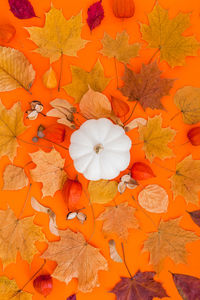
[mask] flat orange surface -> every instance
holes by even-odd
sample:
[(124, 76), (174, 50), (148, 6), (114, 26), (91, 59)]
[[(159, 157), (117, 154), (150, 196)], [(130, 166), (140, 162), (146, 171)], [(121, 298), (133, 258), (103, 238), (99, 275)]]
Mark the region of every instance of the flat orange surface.
[[(116, 90), (115, 70), (113, 60), (99, 54), (101, 47), (101, 41), (105, 31), (114, 38), (116, 33), (126, 29), (130, 37), (130, 42), (140, 42), (142, 46), (138, 57), (131, 60), (132, 70), (139, 71), (142, 63), (147, 63), (155, 50), (147, 48), (147, 44), (141, 39), (139, 24), (148, 22), (147, 16), (151, 11), (156, 1), (150, 0), (135, 0), (136, 11), (134, 17), (128, 20), (122, 21), (113, 16), (111, 5), (112, 0), (102, 0), (105, 11), (105, 18), (100, 26), (91, 33), (86, 23), (87, 9), (93, 2), (92, 0), (52, 0), (53, 5), (57, 8), (62, 8), (64, 16), (68, 19), (82, 10), (84, 25), (81, 37), (90, 41), (85, 48), (79, 51), (78, 58), (64, 57), (64, 68), (61, 86), (71, 82), (70, 65), (76, 65), (90, 72), (98, 57), (103, 65), (106, 76), (113, 78), (105, 91), (105, 95), (121, 95)], [(27, 20), (19, 20), (10, 12), (7, 0), (1, 0), (0, 8), (0, 23), (11, 23), (16, 27), (17, 33), (15, 39), (8, 45), (23, 52), (30, 61), (36, 71), (36, 79), (32, 88), (32, 96), (22, 89), (0, 93), (0, 97), (4, 105), (9, 108), (17, 101), (21, 102), (23, 111), (28, 110), (31, 100), (40, 100), (44, 105), (44, 113), (50, 109), (49, 101), (57, 97), (73, 101), (62, 88), (58, 94), (57, 89), (49, 90), (42, 84), (42, 76), (49, 68), (49, 60), (31, 51), (37, 47), (28, 38), (28, 33), (24, 27), (37, 26), (44, 26), (45, 14), (50, 8), (51, 0), (31, 0), (32, 4), (38, 17)], [(183, 124), (181, 114), (171, 122), (170, 118), (179, 111), (173, 103), (173, 96), (178, 89), (187, 85), (200, 87), (200, 56), (195, 57), (187, 57), (185, 66), (181, 67), (170, 68), (166, 62), (159, 63), (159, 67), (163, 72), (163, 77), (177, 79), (169, 95), (161, 99), (166, 111), (147, 109), (145, 113), (139, 104), (135, 110), (134, 117), (151, 117), (161, 113), (163, 120), (163, 126), (169, 126), (178, 132), (172, 145), (174, 153), (174, 157), (165, 161), (155, 160), (159, 164), (174, 170), (177, 163), (189, 154), (192, 153), (194, 159), (200, 159), (199, 147), (194, 147), (189, 144), (179, 146), (187, 141), (186, 133), (191, 126)], [(102, 222), (96, 222), (96, 230), (91, 243), (99, 248), (108, 261), (109, 271), (99, 271), (100, 287), (95, 288), (92, 293), (85, 294), (80, 292), (77, 293), (77, 300), (101, 300), (112, 300), (116, 298), (114, 294), (108, 293), (120, 279), (120, 276), (129, 276), (124, 265), (111, 261), (109, 254), (108, 242), (104, 237), (101, 231)], [(41, 188), (43, 184), (33, 183), (28, 202), (25, 208), (23, 216), (29, 216), (35, 213), (30, 204), (30, 197), (33, 196), (42, 203), (52, 208), (57, 216), (57, 224), (60, 229), (71, 228), (76, 231), (81, 231), (87, 240), (91, 233), (93, 225), (92, 216), (87, 199), (83, 199), (86, 206), (87, 221), (84, 225), (80, 225), (77, 220), (71, 221), (65, 221), (66, 209), (60, 190), (53, 198), (49, 197), (42, 198)], [(169, 171), (162, 169), (153, 163), (151, 166), (157, 177), (143, 182), (143, 186), (154, 182), (159, 184), (167, 190), (170, 202), (168, 212), (162, 215), (148, 214), (157, 224), (161, 217), (165, 220), (182, 216), (181, 224), (183, 228), (190, 230), (200, 236), (200, 229), (194, 223), (186, 212), (199, 208), (192, 204), (187, 205), (182, 197), (173, 198), (168, 178), (172, 175)], [(136, 212), (142, 230), (130, 230), (128, 239), (125, 245), (125, 249), (128, 265), (133, 275), (139, 269), (143, 271), (150, 271), (154, 268), (149, 264), (149, 252), (142, 252), (143, 242), (147, 237), (147, 233), (155, 230), (149, 218), (141, 212)], [(181, 298), (176, 289), (171, 276), (168, 271), (196, 276), (200, 278), (200, 241), (187, 244), (188, 257), (187, 264), (177, 264), (167, 257), (164, 268), (157, 279), (162, 283), (170, 297), (162, 299), (180, 300)], [(159, 2), (163, 8), (169, 9), (169, 17), (174, 17), (179, 12), (191, 13), (191, 25), (184, 35), (194, 35), (200, 42), (200, 0), (160, 0)], [(16, 263), (10, 265), (3, 271), (0, 263), (0, 273), (15, 279), (19, 287), (23, 286), (40, 266), (43, 262), (39, 254), (46, 249), (46, 244), (37, 243), (38, 253), (30, 266), (18, 255)], [(23, 206), (27, 193), (28, 187), (18, 191), (11, 192), (5, 191), (0, 191), (0, 209), (6, 209), (8, 203), (17, 215)], [(48, 300), (65, 300), (68, 296), (77, 291), (77, 280), (73, 279), (68, 286), (54, 279), (54, 287), (52, 293), (48, 296)], [(31, 141), (32, 137), (36, 135), (37, 128), (39, 124), (49, 125), (55, 123), (55, 119), (40, 117), (35, 121), (25, 120), (25, 124), (30, 127), (22, 136), (24, 140)], [(38, 147), (21, 143), (14, 164), (22, 167), (31, 160), (29, 154), (38, 150)], [(42, 229), (49, 241), (53, 241), (57, 238), (49, 232), (48, 217), (41, 213), (36, 213), (35, 221)], [(147, 162), (141, 144), (132, 148), (130, 167), (133, 162), (140, 161)], [(137, 196), (142, 186), (133, 191), (127, 190), (122, 196), (118, 195), (115, 200), (118, 203), (127, 201), (134, 206), (131, 195)], [(71, 177), (76, 177), (68, 154), (65, 150), (55, 147), (66, 160), (66, 166)], [(33, 294), (33, 300), (44, 299), (35, 291), (30, 281), (25, 290)], [(10, 163), (7, 157), (2, 157), (0, 163), (0, 169), (1, 175), (6, 166)], [(55, 267), (55, 263), (48, 261), (43, 271), (52, 273)], [(104, 205), (94, 205), (95, 215), (98, 216), (104, 209)], [(130, 134), (133, 141), (138, 141), (138, 134), (134, 130)], [(53, 63), (53, 69), (59, 74), (60, 62)], [(88, 182), (83, 177), (79, 175), (79, 179), (86, 189)], [(122, 255), (120, 240), (116, 240), (118, 252)], [(123, 65), (118, 63), (119, 75), (123, 75)], [(0, 184), (2, 188), (2, 176), (0, 176)], [(130, 103), (131, 108), (135, 103)], [(67, 139), (69, 142), (70, 131)], [(43, 142), (49, 146), (48, 142)]]

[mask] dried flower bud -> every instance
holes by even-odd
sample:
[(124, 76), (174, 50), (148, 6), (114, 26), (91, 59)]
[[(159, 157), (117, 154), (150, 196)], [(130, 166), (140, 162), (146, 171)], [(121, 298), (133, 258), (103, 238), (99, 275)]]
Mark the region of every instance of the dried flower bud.
[(38, 116), (38, 112), (35, 110), (28, 110), (27, 112), (26, 110), (27, 116), (27, 117), (29, 120), (33, 120), (37, 119)]
[(43, 110), (43, 104), (39, 101), (33, 100), (35, 101), (32, 101), (30, 105), (32, 110), (34, 110), (39, 113), (40, 112), (44, 111)]

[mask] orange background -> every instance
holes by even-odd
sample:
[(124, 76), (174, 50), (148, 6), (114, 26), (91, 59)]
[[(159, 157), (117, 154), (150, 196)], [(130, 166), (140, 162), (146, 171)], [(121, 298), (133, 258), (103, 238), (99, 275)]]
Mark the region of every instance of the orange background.
[[(93, 2), (92, 0), (78, 0), (74, 1), (54, 0), (53, 5), (57, 8), (62, 8), (64, 15), (67, 19), (82, 10), (84, 25), (81, 37), (89, 41), (85, 48), (79, 51), (77, 58), (64, 56), (64, 68), (61, 86), (71, 82), (70, 65), (76, 65), (90, 71), (99, 57), (104, 68), (106, 76), (112, 79), (105, 91), (106, 96), (119, 95), (123, 98), (116, 90), (115, 72), (113, 59), (109, 59), (99, 54), (101, 47), (101, 41), (105, 31), (113, 37), (125, 28), (130, 36), (130, 43), (137, 42), (142, 44), (139, 57), (132, 59), (130, 64), (134, 71), (139, 71), (142, 63), (147, 63), (155, 50), (147, 48), (147, 44), (141, 40), (141, 35), (138, 24), (148, 22), (147, 16), (151, 11), (156, 1), (150, 0), (135, 0), (136, 12), (133, 18), (123, 21), (114, 17), (111, 6), (112, 0), (102, 0), (105, 11), (105, 18), (100, 26), (91, 33), (86, 23), (87, 9)], [(17, 101), (21, 101), (23, 112), (29, 108), (29, 101), (38, 100), (44, 104), (44, 113), (50, 109), (49, 101), (57, 97), (67, 99), (72, 102), (74, 101), (62, 90), (58, 94), (57, 89), (49, 90), (45, 88), (42, 82), (42, 76), (49, 68), (49, 60), (31, 51), (36, 47), (28, 38), (28, 33), (23, 27), (36, 26), (44, 26), (45, 14), (50, 8), (51, 0), (31, 0), (32, 4), (38, 17), (27, 20), (19, 20), (10, 12), (7, 0), (1, 0), (0, 23), (11, 23), (16, 27), (17, 33), (15, 39), (8, 45), (23, 52), (28, 58), (36, 71), (36, 79), (31, 90), (32, 96), (22, 89), (18, 89), (10, 92), (0, 93), (0, 97), (5, 106), (9, 108)], [(170, 118), (178, 111), (173, 102), (173, 97), (177, 89), (187, 85), (200, 87), (200, 57), (187, 57), (185, 66), (181, 67), (170, 68), (166, 62), (159, 63), (159, 67), (163, 72), (163, 77), (177, 79), (169, 96), (163, 97), (162, 102), (167, 111), (147, 109), (145, 113), (138, 104), (133, 117), (146, 117), (161, 114), (163, 118), (163, 126), (169, 126), (176, 130), (177, 134), (172, 145), (175, 157), (164, 161), (154, 160), (159, 164), (174, 170), (177, 163), (191, 152), (195, 159), (200, 159), (199, 148), (188, 144), (179, 146), (187, 141), (186, 133), (191, 126), (184, 125), (181, 114), (171, 122)], [(108, 261), (109, 271), (99, 271), (100, 287), (96, 288), (90, 294), (77, 293), (77, 300), (103, 299), (108, 300), (115, 300), (115, 295), (107, 292), (120, 280), (120, 276), (129, 276), (124, 264), (114, 263), (109, 256), (108, 241), (101, 232), (101, 223), (96, 221), (96, 231), (91, 243), (99, 248)], [(154, 221), (158, 223), (161, 217), (165, 220), (182, 216), (181, 225), (185, 229), (193, 231), (200, 236), (200, 228), (196, 226), (186, 212), (198, 209), (196, 205), (186, 203), (182, 197), (173, 198), (168, 179), (172, 174), (153, 163), (151, 167), (157, 176), (150, 180), (141, 182), (145, 185), (152, 183), (158, 183), (167, 190), (170, 202), (168, 213), (161, 215), (149, 214)], [(136, 215), (142, 230), (130, 230), (129, 238), (125, 244), (125, 249), (128, 265), (133, 275), (139, 269), (143, 271), (150, 271), (154, 268), (148, 264), (149, 258), (149, 252), (142, 252), (143, 241), (147, 238), (147, 233), (155, 230), (150, 219), (141, 211), (137, 211)], [(161, 281), (169, 296), (167, 299), (177, 300), (181, 299), (174, 285), (171, 275), (168, 271), (196, 276), (200, 278), (200, 241), (187, 244), (188, 256), (188, 264), (177, 264), (167, 257), (161, 274), (155, 278)], [(91, 235), (93, 225), (91, 212), (86, 199), (82, 199), (87, 207), (86, 212), (88, 219), (84, 225), (80, 225), (77, 220), (65, 221), (66, 209), (60, 190), (53, 198), (49, 197), (42, 198), (41, 188), (43, 184), (33, 183), (30, 194), (42, 203), (52, 208), (57, 216), (57, 224), (60, 229), (70, 228), (83, 233), (86, 239)], [(191, 13), (191, 26), (185, 31), (184, 35), (195, 35), (200, 42), (200, 0), (170, 0), (166, 1), (160, 0), (159, 2), (163, 8), (169, 9), (169, 14), (172, 19), (179, 12)], [(41, 265), (43, 261), (40, 257), (40, 253), (46, 249), (46, 243), (37, 243), (39, 251), (30, 266), (18, 256), (16, 264), (12, 264), (5, 268), (4, 273), (0, 264), (0, 273), (4, 274), (10, 278), (15, 278), (20, 288), (27, 281)], [(5, 191), (0, 191), (0, 209), (6, 209), (8, 203), (18, 216), (27, 195), (28, 186), (20, 191), (11, 192)], [(77, 287), (77, 280), (73, 279), (68, 286), (54, 279), (54, 288), (48, 299), (56, 299), (63, 300), (76, 291)], [(25, 124), (29, 127), (22, 137), (25, 140), (30, 142), (35, 135), (39, 124), (49, 125), (55, 123), (55, 119), (40, 117), (35, 121), (25, 120)], [(28, 154), (37, 151), (38, 147), (20, 143), (14, 165), (23, 166), (31, 160)], [(35, 223), (41, 226), (48, 240), (53, 241), (57, 239), (48, 229), (48, 217), (41, 213), (36, 213)], [(142, 145), (132, 147), (130, 167), (136, 161), (146, 162)], [(131, 195), (137, 196), (142, 187), (140, 185), (135, 191), (127, 190), (122, 196), (118, 195), (115, 199), (117, 203), (127, 201), (134, 206)], [(66, 166), (71, 177), (75, 176), (68, 153), (58, 147), (55, 147), (66, 160)], [(33, 299), (44, 299), (34, 289), (30, 282), (25, 290), (34, 294)], [(30, 198), (22, 216), (29, 216), (35, 213), (31, 207)], [(56, 263), (48, 261), (43, 272), (53, 272)], [(0, 165), (1, 175), (6, 166), (10, 163), (7, 157), (2, 157)], [(103, 205), (94, 205), (96, 218), (104, 209)], [(137, 131), (132, 131), (130, 135), (134, 143), (138, 141)], [(56, 62), (52, 66), (58, 75), (60, 63)], [(79, 179), (86, 189), (88, 182), (79, 175)], [(115, 237), (118, 251), (122, 255), (119, 239)], [(123, 65), (118, 63), (119, 74), (123, 75)], [(70, 132), (68, 131), (66, 145), (69, 140)], [(4, 185), (0, 176), (0, 187)], [(46, 141), (40, 143), (50, 146)], [(130, 103), (131, 108), (135, 103)]]

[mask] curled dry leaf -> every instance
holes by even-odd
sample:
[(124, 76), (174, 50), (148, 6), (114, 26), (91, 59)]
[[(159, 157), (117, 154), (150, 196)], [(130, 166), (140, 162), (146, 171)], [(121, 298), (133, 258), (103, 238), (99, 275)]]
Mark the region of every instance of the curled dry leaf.
[(138, 201), (141, 206), (146, 210), (153, 213), (166, 213), (168, 208), (168, 205), (169, 201), (167, 192), (160, 186), (156, 184), (151, 184), (153, 185), (148, 185), (139, 193), (138, 197)]
[(6, 266), (11, 263), (16, 263), (16, 257), (19, 250), (21, 256), (23, 260), (27, 260), (30, 264), (33, 258), (33, 257), (38, 251), (35, 245), (35, 241), (45, 241), (45, 238), (40, 227), (34, 224), (33, 221), (34, 217), (28, 217), (18, 220), (10, 208), (4, 211), (0, 211), (0, 220), (1, 224), (0, 235), (0, 255), (3, 265)]
[(94, 287), (98, 286), (98, 270), (107, 270), (107, 263), (104, 257), (100, 253), (98, 249), (88, 244), (81, 233), (75, 233), (68, 229), (64, 231), (58, 231), (61, 237), (60, 241), (54, 242), (49, 242), (48, 249), (44, 252), (42, 256), (43, 258), (52, 260), (57, 262), (57, 266), (52, 275), (52, 276), (61, 281), (64, 281), (67, 285), (73, 277), (78, 279), (78, 289), (83, 292), (91, 292)]
[(12, 165), (8, 165), (5, 169), (3, 175), (3, 182), (4, 182), (3, 186), (3, 190), (18, 190), (23, 188), (28, 185), (29, 180), (28, 179), (25, 173), (23, 168)]
[(151, 167), (150, 167), (146, 164), (142, 162), (137, 162), (135, 163), (134, 163), (131, 170), (131, 174), (132, 178), (134, 178), (136, 180), (142, 180), (151, 179), (149, 178), (155, 177), (155, 175), (152, 170)]
[(47, 70), (43, 76), (43, 82), (46, 88), (51, 89), (56, 88), (58, 83), (57, 82), (56, 74), (54, 70), (53, 70), (51, 66), (50, 69), (48, 71)]
[(91, 202), (93, 203), (97, 203), (102, 204), (107, 203), (113, 200), (117, 193), (118, 189), (118, 183), (115, 181), (104, 180), (101, 180), (97, 181), (90, 181), (88, 186), (88, 190), (90, 197)]
[(171, 148), (168, 147), (168, 143), (172, 141), (175, 135), (175, 131), (169, 127), (167, 128), (163, 128), (161, 127), (162, 123), (162, 119), (160, 115), (159, 115), (152, 118), (149, 118), (146, 126), (140, 126), (139, 129), (140, 138), (144, 143), (143, 148), (145, 152), (146, 157), (151, 161), (153, 161), (154, 157), (159, 157), (160, 159), (164, 159), (172, 156), (173, 153)]
[(103, 232), (108, 235), (114, 233), (122, 239), (126, 239), (128, 236), (128, 229), (130, 228), (137, 229), (138, 227), (138, 222), (134, 215), (135, 210), (136, 209), (130, 206), (129, 206), (127, 202), (126, 203), (122, 203), (116, 206), (106, 208), (105, 212), (101, 213), (97, 220), (104, 221), (102, 229)]
[(182, 299), (191, 300), (199, 300), (200, 298), (200, 279), (189, 275), (183, 274), (174, 274), (172, 273), (173, 280), (179, 293), (182, 298)]
[(87, 23), (91, 31), (100, 25), (102, 21), (104, 18), (104, 10), (102, 4), (102, 0), (99, 1), (94, 3), (89, 7), (87, 12), (88, 14)]
[(142, 126), (146, 126), (147, 124), (147, 120), (143, 118), (137, 118), (131, 121), (131, 122), (126, 125), (125, 125), (124, 129), (127, 133), (128, 132), (133, 129), (137, 128), (142, 125)]
[(115, 97), (111, 96), (111, 103), (112, 109), (115, 115), (120, 118), (120, 117), (124, 117), (129, 111), (130, 110), (129, 105), (125, 102)]
[(13, 90), (21, 87), (28, 91), (29, 91), (32, 85), (35, 78), (35, 72), (32, 66), (28, 60), (24, 55), (23, 53), (15, 49), (7, 47), (4, 47), (0, 46), (0, 92), (4, 92)]
[(113, 240), (109, 240), (109, 244), (110, 256), (112, 260), (119, 263), (123, 262), (123, 261), (119, 255), (117, 251), (115, 241)]
[(157, 232), (150, 233), (147, 240), (144, 243), (144, 250), (150, 252), (150, 263), (153, 264), (156, 271), (160, 272), (162, 266), (166, 257), (170, 257), (175, 263), (186, 263), (187, 253), (186, 248), (186, 244), (190, 242), (198, 240), (198, 237), (192, 232), (182, 229), (179, 225), (179, 218), (173, 220), (165, 221), (161, 221)]
[(19, 287), (17, 285), (15, 280), (11, 280), (4, 276), (1, 276), (0, 279), (0, 299), (3, 300), (11, 300), (9, 299), (18, 300), (32, 300), (32, 294), (28, 293), (29, 292), (20, 291)]
[(10, 7), (10, 9), (14, 15), (16, 17), (20, 19), (28, 19), (34, 17), (36, 17), (33, 7), (30, 2), (29, 0), (8, 0)]
[(1, 24), (0, 27), (0, 44), (3, 43), (8, 43), (15, 37), (16, 31), (15, 27), (13, 25), (9, 24)]
[(54, 149), (51, 152), (47, 153), (40, 150), (34, 153), (28, 154), (31, 156), (32, 160), (36, 165), (36, 168), (30, 171), (31, 176), (34, 181), (38, 182), (42, 182), (43, 186), (42, 191), (44, 197), (47, 196), (52, 196), (57, 192), (55, 191), (61, 190), (66, 179), (66, 174), (64, 170), (63, 169), (65, 161), (65, 159), (62, 159), (61, 154)]

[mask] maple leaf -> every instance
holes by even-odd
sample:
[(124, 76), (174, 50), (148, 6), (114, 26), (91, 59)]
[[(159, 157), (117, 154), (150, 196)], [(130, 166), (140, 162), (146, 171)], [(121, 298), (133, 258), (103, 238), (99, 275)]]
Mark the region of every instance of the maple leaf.
[(79, 286), (78, 287), (80, 291), (85, 292), (91, 292), (94, 287), (98, 286), (98, 270), (107, 270), (107, 263), (104, 257), (100, 254), (98, 249), (88, 244), (81, 233), (75, 233), (68, 229), (64, 231), (59, 231), (60, 237), (61, 237), (60, 241), (53, 242), (49, 242), (49, 246), (42, 256), (44, 258), (52, 260), (57, 262), (57, 266), (52, 275), (52, 276), (61, 281), (65, 281), (67, 285), (73, 278), (77, 278)]
[(19, 292), (19, 289), (15, 281), (16, 280), (11, 280), (4, 276), (1, 276), (0, 279), (0, 300), (12, 300), (10, 299), (17, 300), (30, 300), (32, 299), (32, 295), (30, 293), (22, 291)]
[(110, 80), (104, 76), (104, 70), (99, 60), (98, 60), (94, 67), (93, 68), (90, 72), (88, 72), (80, 68), (75, 66), (71, 66), (72, 78), (72, 83), (69, 84), (63, 87), (64, 89), (68, 94), (69, 95), (75, 99), (75, 102), (80, 102), (81, 99), (85, 93), (89, 90), (89, 86), (95, 91), (101, 92), (105, 89), (108, 84)]
[(119, 89), (123, 95), (129, 98), (128, 101), (138, 101), (142, 106), (144, 110), (148, 107), (154, 109), (163, 109), (162, 103), (160, 102), (162, 97), (169, 94), (169, 92), (173, 85), (174, 79), (161, 78), (160, 75), (163, 73), (159, 69), (157, 64), (158, 63), (154, 62), (145, 66), (143, 63), (140, 73), (136, 73), (130, 69), (125, 66), (125, 72), (123, 77), (124, 83), (125, 83), (123, 87)]
[(183, 196), (184, 198), (187, 202), (191, 202), (197, 204), (199, 200), (198, 195), (198, 193), (200, 189), (200, 160), (193, 160), (191, 155), (189, 155), (177, 165), (176, 170), (176, 172), (170, 179), (172, 185), (172, 189), (174, 196), (175, 197), (179, 195)]
[(145, 126), (140, 125), (139, 128), (140, 139), (144, 142), (143, 148), (145, 152), (146, 158), (152, 161), (155, 157), (159, 157), (160, 159), (164, 159), (172, 156), (172, 151), (173, 150), (168, 147), (168, 143), (172, 141), (175, 135), (175, 131), (169, 127), (167, 128), (163, 128), (161, 127), (162, 121), (162, 119), (160, 115), (152, 118), (148, 118), (147, 125)]
[(188, 243), (193, 241), (198, 240), (198, 237), (192, 232), (182, 229), (179, 225), (179, 218), (173, 220), (165, 221), (161, 221), (157, 232), (150, 233), (148, 239), (144, 243), (144, 250), (150, 252), (150, 263), (154, 265), (155, 270), (159, 272), (163, 264), (165, 257), (169, 257), (176, 263), (186, 263), (186, 259), (187, 253), (185, 246)]
[(18, 103), (14, 104), (12, 108), (8, 111), (4, 106), (0, 100), (0, 156), (7, 155), (12, 162), (13, 160), (16, 155), (18, 144), (17, 140), (19, 135), (23, 133), (24, 132), (26, 128), (23, 123), (23, 112), (22, 112), (20, 103)]
[(183, 119), (184, 123), (189, 124), (195, 124), (199, 122), (200, 122), (200, 88), (196, 88), (191, 86), (185, 86), (177, 91), (174, 98), (175, 105), (180, 109), (183, 116)]
[(182, 298), (182, 299), (189, 300), (200, 300), (200, 279), (195, 277), (184, 274), (172, 274), (173, 280), (176, 286), (178, 291)]
[(121, 33), (117, 33), (116, 39), (114, 39), (106, 33), (105, 32), (104, 37), (101, 42), (102, 42), (103, 48), (100, 52), (102, 54), (109, 57), (113, 57), (117, 59), (119, 61), (125, 63), (129, 63), (130, 59), (136, 57), (140, 48), (140, 44), (137, 43), (129, 45), (129, 37), (128, 32), (124, 31)]
[(88, 190), (90, 197), (91, 202), (94, 203), (101, 203), (99, 204), (107, 203), (113, 200), (116, 195), (118, 191), (118, 183), (115, 181), (104, 180), (101, 180), (97, 181), (90, 181), (88, 186)]
[(153, 277), (154, 277), (156, 273), (154, 272), (142, 272), (138, 271), (133, 278), (131, 278), (121, 277), (121, 281), (117, 283), (111, 292), (115, 294), (118, 300), (151, 300), (155, 297), (159, 298), (168, 297), (168, 296), (165, 291), (160, 282), (155, 281)]
[(32, 261), (33, 257), (38, 251), (35, 245), (35, 241), (45, 241), (44, 233), (43, 235), (41, 228), (33, 223), (34, 216), (21, 219), (17, 219), (12, 210), (9, 208), (4, 211), (0, 211), (0, 221), (1, 225), (0, 232), (0, 255), (2, 262), (4, 266), (8, 265), (8, 264), (16, 261), (17, 252), (19, 251), (21, 255), (22, 259), (26, 260), (30, 263)]
[(12, 165), (8, 165), (5, 169), (3, 175), (3, 182), (4, 180), (3, 190), (17, 190), (21, 189), (27, 185), (28, 183), (28, 179), (25, 173), (23, 168)]
[(103, 225), (102, 230), (105, 234), (111, 234), (113, 233), (119, 236), (119, 238), (126, 239), (128, 236), (128, 229), (130, 228), (137, 229), (138, 227), (138, 222), (134, 215), (135, 210), (136, 209), (130, 206), (129, 206), (127, 202), (111, 207), (107, 207), (105, 211), (102, 214), (101, 212), (100, 216), (96, 219), (101, 221), (102, 220), (104, 221)]
[(181, 35), (190, 25), (189, 14), (185, 14), (179, 13), (174, 19), (169, 19), (168, 15), (168, 11), (164, 9), (157, 4), (149, 15), (149, 25), (143, 24), (141, 28), (143, 39), (149, 43), (149, 47), (154, 48), (158, 48), (160, 51), (160, 60), (166, 60), (171, 67), (182, 65), (185, 63), (185, 56), (193, 56), (197, 55), (197, 51), (199, 47), (199, 43), (197, 41), (194, 37), (188, 37)]
[(43, 191), (43, 196), (52, 196), (54, 195), (56, 191), (60, 190), (63, 186), (66, 179), (66, 174), (64, 170), (63, 169), (65, 161), (61, 156), (59, 152), (54, 149), (51, 152), (47, 153), (43, 151), (40, 150), (34, 153), (30, 154), (32, 160), (37, 166), (36, 168), (30, 171), (33, 180), (38, 182), (42, 182), (43, 184), (42, 193)]
[(78, 51), (84, 47), (87, 42), (81, 39), (82, 19), (81, 13), (76, 16), (73, 16), (71, 19), (67, 20), (64, 17), (61, 10), (55, 8), (51, 8), (49, 12), (46, 15), (46, 20), (45, 24), (43, 28), (35, 27), (26, 28), (30, 35), (30, 39), (39, 47), (34, 51), (42, 55), (42, 56), (50, 58), (51, 63), (59, 59), (62, 54), (70, 56), (76, 56)]

